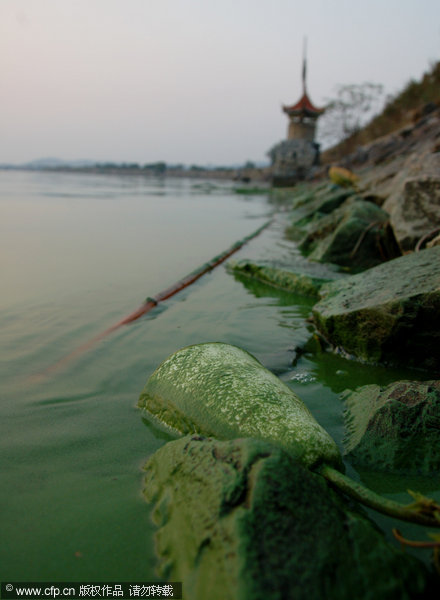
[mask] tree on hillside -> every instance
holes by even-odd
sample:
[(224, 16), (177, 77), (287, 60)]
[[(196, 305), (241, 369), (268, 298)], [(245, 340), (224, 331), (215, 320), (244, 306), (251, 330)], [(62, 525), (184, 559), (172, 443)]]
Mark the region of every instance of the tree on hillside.
[(318, 125), (318, 139), (325, 148), (334, 145), (348, 138), (360, 130), (382, 107), (384, 100), (384, 85), (366, 82), (361, 84), (337, 85), (335, 98), (327, 99), (326, 110)]

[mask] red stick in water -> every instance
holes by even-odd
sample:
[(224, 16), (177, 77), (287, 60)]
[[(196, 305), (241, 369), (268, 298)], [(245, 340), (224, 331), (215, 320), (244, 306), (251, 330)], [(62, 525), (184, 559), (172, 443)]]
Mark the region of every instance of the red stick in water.
[(206, 263), (180, 280), (172, 286), (166, 289), (152, 297), (147, 298), (143, 304), (130, 314), (119, 321), (87, 342), (46, 370), (44, 374), (50, 374), (61, 368), (71, 361), (85, 352), (102, 339), (122, 326), (130, 323), (138, 319), (153, 309), (161, 302), (168, 299), (195, 282), (205, 274), (221, 264), (229, 257), (240, 249), (249, 241), (259, 235), (264, 229), (268, 227), (271, 221), (269, 221), (252, 233), (236, 243), (227, 250), (216, 256)]

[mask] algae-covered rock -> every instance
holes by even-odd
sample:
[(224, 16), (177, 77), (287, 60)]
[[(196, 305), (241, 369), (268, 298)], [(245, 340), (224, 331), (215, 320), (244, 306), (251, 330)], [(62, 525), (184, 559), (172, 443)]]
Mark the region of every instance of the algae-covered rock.
[(280, 449), (264, 442), (248, 439), (223, 441), (188, 436), (177, 441), (168, 443), (154, 454), (146, 465), (145, 498), (154, 504), (153, 519), (159, 528), (156, 539), (160, 575), (166, 579), (183, 582), (183, 597), (188, 600), (353, 600), (402, 600), (412, 598), (425, 590), (425, 570), (417, 560), (388, 545), (383, 536), (371, 523), (333, 492), (322, 478), (305, 469)]
[(361, 270), (369, 268), (401, 254), (388, 221), (389, 215), (373, 203), (358, 199), (350, 199), (328, 215), (315, 218), (308, 228), (307, 233), (300, 243), (299, 248), (312, 260), (331, 263), (346, 267), (352, 270)]
[(183, 348), (166, 359), (149, 378), (141, 394), (138, 405), (144, 410), (147, 417), (176, 434), (197, 433), (222, 439), (231, 439), (237, 437), (253, 437), (266, 440), (281, 446), (308, 467), (315, 467), (324, 463), (341, 467), (340, 453), (333, 439), (317, 422), (303, 403), (293, 391), (250, 354), (238, 347), (222, 343), (204, 343)]
[(342, 205), (349, 197), (353, 196), (354, 191), (345, 189), (331, 185), (327, 185), (323, 188), (319, 189), (311, 189), (295, 197), (293, 204), (293, 219), (292, 223), (286, 230), (286, 234), (287, 238), (297, 241), (303, 239), (309, 228), (312, 227), (317, 220), (331, 213)]
[(245, 259), (238, 261), (230, 261), (227, 266), (231, 271), (261, 281), (270, 285), (296, 294), (314, 298), (319, 298), (319, 288), (329, 280), (312, 277), (308, 275), (274, 267), (268, 265), (258, 264)]
[(412, 381), (399, 381), (382, 388), (377, 385), (363, 386), (353, 392), (345, 392), (345, 420), (347, 432), (345, 443), (347, 458), (354, 463), (379, 470), (423, 474), (428, 474), (440, 471), (440, 380), (422, 382)]
[(345, 202), (345, 200), (354, 194), (354, 190), (348, 190), (333, 186), (325, 186), (327, 187), (315, 190), (311, 189), (308, 193), (298, 197), (295, 197), (293, 205), (297, 214), (301, 214), (303, 218), (317, 213), (328, 214)]
[(393, 364), (403, 364), (408, 367), (431, 369), (433, 373), (440, 370), (440, 247), (435, 247), (398, 258), (346, 279), (326, 284), (321, 289), (322, 300), (313, 307), (313, 317), (317, 327), (333, 346), (366, 361)]

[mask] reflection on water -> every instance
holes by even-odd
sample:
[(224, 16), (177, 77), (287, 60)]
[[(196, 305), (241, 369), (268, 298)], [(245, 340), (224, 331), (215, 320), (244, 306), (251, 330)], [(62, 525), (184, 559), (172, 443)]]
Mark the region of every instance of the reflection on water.
[[(310, 338), (311, 328), (306, 321), (312, 302), (227, 273), (222, 265), (135, 323), (119, 329), (51, 375), (39, 379), (35, 377), (136, 308), (148, 296), (153, 296), (263, 224), (273, 208), (264, 196), (233, 195), (230, 184), (110, 176), (0, 171), (0, 254), (2, 278), (0, 305), (0, 376), (2, 384), (0, 453), (2, 457), (0, 580), (155, 580), (153, 529), (142, 495), (142, 465), (151, 453), (167, 441), (167, 436), (144, 424), (135, 404), (146, 380), (162, 360), (182, 346), (208, 341), (222, 341), (242, 346), (280, 376), (304, 400), (317, 419), (341, 445), (343, 434), (339, 395), (343, 389), (366, 383), (387, 383), (402, 374), (361, 365), (330, 354), (296, 356), (296, 349)], [(271, 227), (236, 253), (238, 258), (274, 260), (283, 265), (302, 260), (295, 246), (282, 238), (285, 215), (280, 213)]]

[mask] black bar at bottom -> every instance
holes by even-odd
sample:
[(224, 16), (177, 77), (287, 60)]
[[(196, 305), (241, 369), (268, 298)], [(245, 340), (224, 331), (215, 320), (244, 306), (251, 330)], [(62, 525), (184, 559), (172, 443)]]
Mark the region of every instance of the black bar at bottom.
[(44, 600), (64, 599), (79, 600), (91, 598), (103, 599), (118, 598), (126, 600), (141, 598), (157, 598), (182, 599), (182, 582), (176, 582), (52, 582), (7, 582), (1, 582), (1, 600), (19, 600), (24, 599), (33, 600), (37, 599)]

